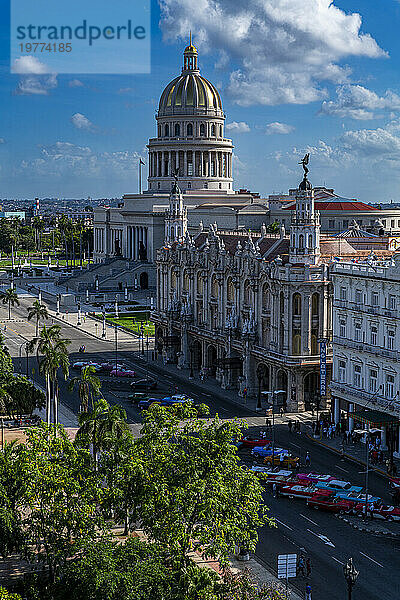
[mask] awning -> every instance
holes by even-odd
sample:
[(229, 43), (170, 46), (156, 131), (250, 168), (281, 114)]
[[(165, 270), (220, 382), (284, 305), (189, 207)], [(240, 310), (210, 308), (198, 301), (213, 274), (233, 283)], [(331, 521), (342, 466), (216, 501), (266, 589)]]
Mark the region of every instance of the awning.
[(365, 409), (360, 411), (348, 413), (349, 417), (354, 419), (355, 421), (370, 425), (371, 426), (380, 426), (400, 423), (397, 417), (375, 410)]

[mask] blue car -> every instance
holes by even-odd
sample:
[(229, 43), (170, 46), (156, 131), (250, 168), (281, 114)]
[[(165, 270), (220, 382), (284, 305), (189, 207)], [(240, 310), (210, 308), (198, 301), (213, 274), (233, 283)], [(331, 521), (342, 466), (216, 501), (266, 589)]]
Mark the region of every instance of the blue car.
[(143, 400), (138, 403), (139, 410), (147, 409), (151, 404), (156, 403), (162, 406), (166, 406), (166, 407), (175, 405), (180, 404), (184, 404), (188, 402), (192, 402), (194, 400), (184, 395), (175, 395), (171, 396), (165, 397), (161, 399), (157, 398), (150, 398), (146, 400)]
[(338, 480), (332, 480), (327, 482), (320, 482), (315, 485), (316, 489), (329, 490), (333, 492), (337, 492), (336, 496), (344, 492), (344, 495), (349, 492), (359, 493), (362, 492), (363, 488), (358, 486), (353, 486), (350, 482)]
[[(257, 446), (252, 450), (251, 455), (257, 458), (263, 458), (268, 456), (272, 456), (273, 451), (271, 447), (261, 446)], [(289, 451), (275, 446), (274, 451), (274, 455), (279, 456), (277, 455), (283, 454), (288, 455)]]

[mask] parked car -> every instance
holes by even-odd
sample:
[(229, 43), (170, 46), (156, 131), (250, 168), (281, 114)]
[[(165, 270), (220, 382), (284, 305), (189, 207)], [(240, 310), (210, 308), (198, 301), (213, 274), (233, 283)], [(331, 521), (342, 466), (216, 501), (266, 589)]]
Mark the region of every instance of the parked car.
[(143, 410), (149, 408), (150, 405), (154, 403), (163, 406), (172, 406), (178, 404), (183, 404), (189, 402), (194, 402), (194, 400), (184, 395), (173, 395), (175, 396), (170, 396), (162, 398), (150, 398), (147, 400), (140, 401), (138, 404), (139, 409)]
[(311, 473), (299, 473), (297, 476), (299, 480), (299, 481), (303, 481), (306, 483), (314, 483), (316, 484), (320, 482), (328, 482), (335, 479), (333, 476), (326, 474), (320, 474), (313, 472), (309, 472)]
[(110, 371), (110, 376), (115, 377), (119, 377), (128, 378), (135, 377), (135, 371), (128, 369), (122, 368), (118, 368), (120, 369), (114, 369)]
[(72, 368), (81, 370), (83, 368), (87, 366), (93, 366), (97, 372), (102, 370), (102, 366), (98, 363), (91, 361), (77, 361), (72, 364)]
[[(336, 492), (336, 497), (342, 498), (352, 503), (354, 510), (356, 505), (360, 503), (365, 503), (365, 493), (349, 492)], [(382, 505), (383, 503), (382, 499), (378, 497), (373, 496), (370, 494), (368, 494), (368, 504), (372, 503), (377, 506)]]
[(291, 499), (296, 498), (303, 499), (307, 499), (312, 497), (316, 493), (316, 489), (314, 485), (309, 486), (305, 486), (297, 484), (290, 484), (286, 485), (279, 486), (279, 496), (285, 496)]
[(250, 436), (246, 436), (238, 440), (238, 444), (240, 444), (240, 447), (252, 448), (259, 447), (267, 447), (271, 445), (271, 440), (254, 438)]
[[(390, 521), (400, 521), (400, 508), (393, 506), (389, 506), (382, 504), (383, 505), (374, 506), (372, 513), (373, 518), (383, 519)], [(365, 510), (365, 504), (361, 503), (356, 505), (354, 511), (357, 515), (362, 516)], [(371, 512), (369, 509), (369, 515)]]
[(157, 382), (155, 379), (147, 378), (139, 378), (141, 379), (136, 379), (130, 383), (130, 385), (133, 389), (137, 390), (141, 389), (146, 390), (152, 390), (157, 388)]
[(325, 510), (334, 513), (341, 514), (345, 514), (350, 512), (353, 508), (353, 504), (344, 498), (338, 497), (333, 493), (322, 493), (324, 490), (320, 490), (319, 492), (310, 498), (306, 502), (307, 506), (316, 510)]
[(129, 395), (128, 398), (132, 403), (138, 405), (139, 402), (144, 400), (148, 400), (149, 398), (148, 394), (147, 394), (143, 392), (138, 392)]
[(116, 369), (125, 369), (125, 365), (123, 365), (119, 363), (116, 364), (115, 362), (104, 362), (106, 363), (101, 363), (102, 370), (108, 372), (110, 372)]
[(256, 474), (256, 475), (262, 477), (263, 481), (266, 485), (271, 485), (274, 483), (285, 484), (289, 484), (293, 477), (293, 472), (289, 470), (273, 469), (270, 467), (257, 465), (253, 465), (250, 470)]
[[(256, 458), (261, 458), (266, 457), (272, 455), (272, 447), (268, 446), (255, 446), (250, 454)], [(283, 453), (287, 454), (288, 452), (289, 451), (278, 447), (274, 447), (274, 454), (278, 456)]]
[(291, 455), (290, 453), (284, 452), (282, 461), (280, 455), (274, 454), (274, 460), (271, 456), (267, 456), (264, 460), (264, 464), (268, 465), (279, 466), (282, 468), (288, 468), (295, 469), (300, 466), (299, 458)]
[(350, 482), (333, 479), (329, 481), (325, 482), (318, 482), (315, 486), (319, 489), (323, 489), (340, 492), (340, 491), (347, 492), (354, 492), (358, 493), (362, 491), (363, 488), (358, 486), (353, 486)]

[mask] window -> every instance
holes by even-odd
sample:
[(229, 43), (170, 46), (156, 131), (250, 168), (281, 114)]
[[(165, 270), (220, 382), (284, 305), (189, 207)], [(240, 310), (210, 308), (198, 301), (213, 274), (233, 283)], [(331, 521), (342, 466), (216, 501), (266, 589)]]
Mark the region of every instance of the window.
[(391, 310), (395, 310), (396, 308), (396, 297), (394, 295), (390, 295), (389, 298), (389, 309)]
[(167, 125), (169, 124), (165, 125), (165, 137), (169, 137), (169, 125)]
[(385, 386), (385, 396), (390, 399), (394, 397), (394, 385), (395, 379), (393, 375), (388, 374), (386, 375)]
[(187, 184), (187, 189), (191, 189), (192, 188), (192, 184), (193, 183), (189, 182)]
[(333, 220), (329, 220), (328, 224), (328, 228), (330, 229), (334, 229), (335, 227), (335, 221)]
[(340, 337), (346, 337), (346, 320), (344, 319), (340, 319), (339, 324), (339, 333)]
[(397, 222), (397, 226), (399, 229), (400, 225), (400, 220), (398, 220)]
[(204, 189), (208, 189), (208, 182), (206, 182), (208, 181), (204, 182)]
[(339, 360), (338, 365), (338, 374), (339, 382), (341, 383), (345, 383), (346, 381), (346, 362), (343, 360)]
[(299, 249), (304, 249), (304, 238), (303, 234), (300, 234), (299, 239)]
[(180, 135), (180, 126), (179, 124), (175, 124), (175, 137), (179, 137)]
[(341, 287), (340, 290), (340, 300), (347, 300), (347, 288), (343, 287)]
[(191, 162), (189, 162), (187, 166), (188, 174), (188, 176), (193, 176), (193, 163)]
[(205, 135), (205, 126), (204, 124), (200, 124), (200, 136), (204, 137)]
[(376, 325), (372, 325), (371, 327), (370, 336), (370, 341), (371, 345), (376, 346), (377, 344), (377, 335), (378, 329)]
[(349, 225), (349, 221), (347, 220), (343, 220), (343, 229), (347, 229)]
[(360, 322), (356, 322), (355, 325), (355, 341), (357, 342), (361, 341), (361, 330), (362, 326)]
[(372, 292), (371, 297), (371, 305), (374, 306), (378, 306), (379, 304), (379, 296), (378, 292)]
[(211, 136), (214, 137), (215, 137), (216, 131), (214, 123), (211, 127)]
[(358, 304), (362, 304), (362, 290), (357, 289), (355, 292), (355, 303)]
[(354, 365), (353, 374), (353, 383), (354, 387), (359, 388), (361, 388), (362, 387), (361, 382), (361, 366), (359, 365)]
[(391, 220), (391, 228), (395, 228), (395, 220)]
[(386, 226), (386, 219), (382, 219), (382, 223), (385, 228)]
[(300, 316), (301, 314), (301, 295), (298, 293), (297, 293), (293, 295), (293, 301), (292, 299), (293, 304), (293, 308), (292, 308), (294, 317), (295, 316)]
[(308, 248), (311, 249), (313, 248), (313, 238), (312, 234), (309, 234), (308, 237)]
[(187, 136), (193, 136), (193, 126), (190, 122), (187, 126)]
[(377, 381), (378, 373), (376, 369), (369, 369), (369, 392), (373, 393), (377, 391)]
[(388, 330), (387, 341), (387, 347), (389, 350), (393, 350), (394, 349), (395, 341), (395, 331), (393, 330)]

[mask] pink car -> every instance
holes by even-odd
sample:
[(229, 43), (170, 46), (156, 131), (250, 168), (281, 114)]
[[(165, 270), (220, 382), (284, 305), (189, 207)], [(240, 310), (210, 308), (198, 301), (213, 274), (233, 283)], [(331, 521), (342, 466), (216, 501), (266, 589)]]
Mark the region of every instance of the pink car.
[(110, 373), (110, 376), (119, 377), (124, 377), (126, 378), (135, 377), (135, 371), (126, 369), (120, 368), (117, 370), (113, 369)]
[(326, 483), (334, 479), (334, 477), (330, 475), (326, 474), (320, 474), (313, 472), (309, 472), (311, 473), (299, 473), (297, 476), (300, 482), (305, 484), (322, 483)]

